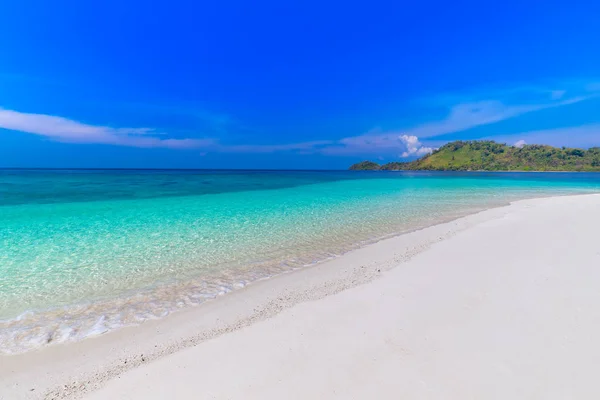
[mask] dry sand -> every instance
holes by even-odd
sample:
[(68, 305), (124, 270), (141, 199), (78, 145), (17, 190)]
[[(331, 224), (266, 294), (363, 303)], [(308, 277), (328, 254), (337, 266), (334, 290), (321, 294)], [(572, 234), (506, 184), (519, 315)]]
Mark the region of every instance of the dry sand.
[(18, 356), (0, 357), (0, 398), (175, 399), (600, 399), (600, 267), (600, 194), (522, 201), (371, 245), (326, 263), (258, 283), (215, 301), (154, 321), (70, 345), (59, 345)]

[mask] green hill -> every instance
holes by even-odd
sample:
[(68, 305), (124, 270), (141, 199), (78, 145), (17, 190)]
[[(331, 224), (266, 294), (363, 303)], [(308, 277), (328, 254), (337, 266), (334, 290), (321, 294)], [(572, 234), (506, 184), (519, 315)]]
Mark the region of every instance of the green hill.
[(380, 165), (374, 162), (368, 161), (362, 161), (351, 166), (349, 170), (377, 170), (382, 169)]
[(364, 161), (351, 166), (349, 170), (426, 170), (449, 171), (595, 171), (600, 172), (600, 147), (591, 148), (587, 150), (575, 148), (559, 148), (543, 145), (526, 145), (520, 148), (515, 147), (490, 141), (456, 141), (447, 144), (430, 154), (411, 162), (393, 162), (382, 165), (369, 161)]

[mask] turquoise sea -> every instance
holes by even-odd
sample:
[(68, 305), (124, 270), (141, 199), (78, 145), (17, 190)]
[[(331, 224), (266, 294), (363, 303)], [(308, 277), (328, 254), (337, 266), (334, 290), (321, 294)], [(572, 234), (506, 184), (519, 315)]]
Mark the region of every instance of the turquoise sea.
[(572, 173), (473, 173), (264, 171), (8, 170), (0, 170), (0, 352), (11, 353), (24, 351), (51, 343), (77, 340), (123, 326), (166, 315), (174, 310), (203, 302), (260, 279), (318, 262), (371, 242), (518, 199), (554, 195), (600, 192), (600, 174)]

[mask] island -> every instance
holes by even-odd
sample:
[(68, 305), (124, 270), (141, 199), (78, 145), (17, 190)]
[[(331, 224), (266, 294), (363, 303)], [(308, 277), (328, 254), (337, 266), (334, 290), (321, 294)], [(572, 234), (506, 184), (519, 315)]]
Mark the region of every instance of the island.
[(453, 141), (416, 160), (407, 162), (391, 162), (383, 165), (370, 161), (363, 161), (350, 166), (350, 170), (364, 171), (368, 170), (385, 171), (414, 170), (439, 171), (559, 171), (600, 172), (600, 147), (593, 147), (589, 149), (569, 148), (564, 147), (558, 148), (546, 145), (525, 145), (517, 147), (491, 141)]

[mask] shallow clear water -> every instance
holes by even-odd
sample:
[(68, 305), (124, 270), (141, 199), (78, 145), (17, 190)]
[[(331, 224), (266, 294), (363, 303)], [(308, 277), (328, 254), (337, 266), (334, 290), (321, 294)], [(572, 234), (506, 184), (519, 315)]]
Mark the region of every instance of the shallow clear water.
[(366, 243), (517, 199), (548, 195), (600, 192), (600, 174), (564, 173), (460, 173), (235, 171), (40, 171), (0, 170), (0, 352), (18, 352), (53, 342), (76, 340), (125, 325), (163, 316), (176, 309), (201, 302), (245, 285), (251, 281), (294, 269), (334, 256)]

